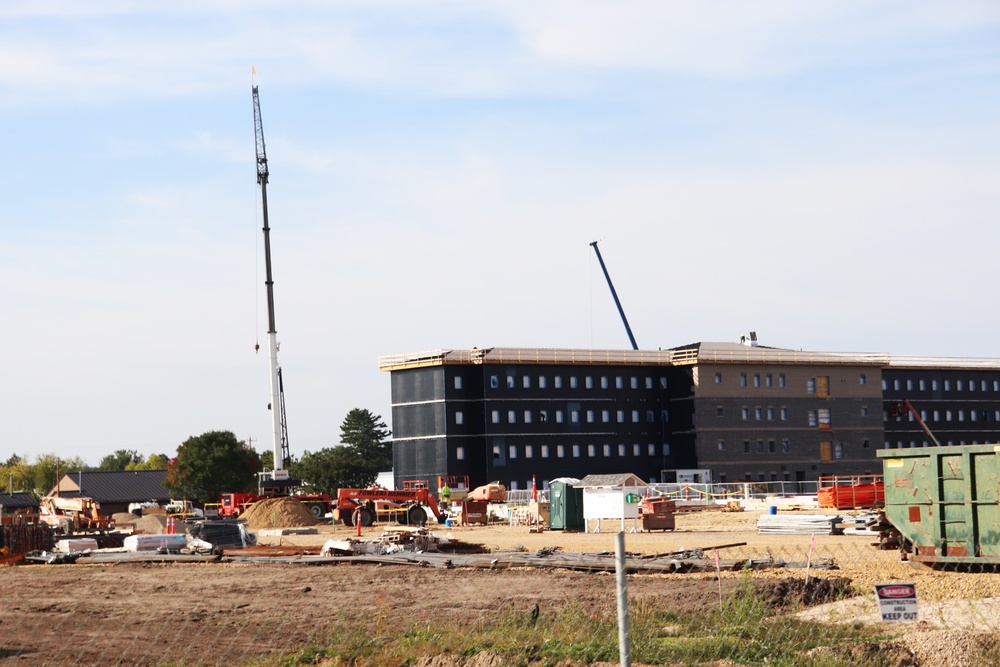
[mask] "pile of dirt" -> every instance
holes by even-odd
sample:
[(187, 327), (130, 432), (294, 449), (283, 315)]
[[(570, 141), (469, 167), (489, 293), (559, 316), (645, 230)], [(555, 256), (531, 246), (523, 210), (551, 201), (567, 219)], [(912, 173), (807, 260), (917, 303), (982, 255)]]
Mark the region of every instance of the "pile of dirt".
[(301, 527), (315, 526), (317, 522), (307, 507), (297, 500), (290, 497), (282, 497), (258, 501), (249, 506), (241, 517), (249, 529), (259, 529)]
[(129, 512), (121, 512), (113, 514), (112, 518), (115, 523), (119, 525), (128, 524), (133, 524), (141, 517)]
[(757, 594), (771, 606), (778, 608), (793, 608), (801, 606), (813, 606), (855, 596), (852, 586), (852, 580), (846, 577), (822, 578), (813, 578), (808, 581), (791, 577), (760, 583), (756, 586)]

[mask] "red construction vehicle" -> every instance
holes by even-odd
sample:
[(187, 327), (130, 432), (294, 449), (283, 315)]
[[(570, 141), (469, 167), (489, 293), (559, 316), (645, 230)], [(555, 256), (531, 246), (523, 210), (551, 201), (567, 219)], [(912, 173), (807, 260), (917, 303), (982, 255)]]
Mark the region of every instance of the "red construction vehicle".
[(347, 526), (355, 526), (355, 514), (361, 526), (370, 526), (377, 521), (381, 522), (396, 521), (403, 524), (424, 525), (428, 519), (424, 507), (429, 507), (439, 523), (444, 523), (444, 517), (441, 513), (434, 497), (429, 491), (425, 482), (422, 486), (417, 483), (404, 490), (391, 490), (375, 486), (362, 489), (342, 488), (337, 491), (337, 510), (341, 521)]
[[(237, 518), (245, 512), (248, 506), (257, 501), (280, 496), (267, 494), (263, 495), (256, 493), (226, 493), (222, 495), (218, 511), (218, 518)], [(296, 495), (288, 496), (304, 504), (316, 519), (323, 519), (327, 512), (333, 511), (329, 494), (310, 494), (308, 495)]]

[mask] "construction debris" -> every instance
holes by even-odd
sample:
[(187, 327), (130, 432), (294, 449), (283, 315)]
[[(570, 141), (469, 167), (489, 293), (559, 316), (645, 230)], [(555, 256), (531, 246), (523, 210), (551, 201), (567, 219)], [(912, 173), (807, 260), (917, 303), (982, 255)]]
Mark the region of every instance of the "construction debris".
[(838, 525), (844, 520), (839, 516), (792, 514), (762, 514), (757, 521), (758, 534), (827, 534), (832, 535), (841, 534), (842, 530)]

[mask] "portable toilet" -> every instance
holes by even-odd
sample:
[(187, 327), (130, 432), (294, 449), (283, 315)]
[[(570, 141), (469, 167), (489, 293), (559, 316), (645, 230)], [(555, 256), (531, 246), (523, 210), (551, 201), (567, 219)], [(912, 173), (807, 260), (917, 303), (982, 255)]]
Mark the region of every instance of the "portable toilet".
[(565, 478), (561, 478), (550, 482), (549, 487), (549, 498), (550, 510), (549, 529), (554, 530), (580, 530), (584, 528), (583, 507), (583, 489), (573, 486), (580, 480)]

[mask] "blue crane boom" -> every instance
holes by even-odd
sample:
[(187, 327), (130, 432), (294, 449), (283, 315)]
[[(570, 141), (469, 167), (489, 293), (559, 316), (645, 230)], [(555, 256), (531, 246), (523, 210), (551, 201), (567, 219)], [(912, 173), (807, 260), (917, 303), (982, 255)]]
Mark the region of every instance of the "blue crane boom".
[(598, 241), (595, 241), (590, 244), (593, 248), (595, 252), (607, 282), (632, 346), (633, 351), (639, 349), (617, 294), (598, 247)]

